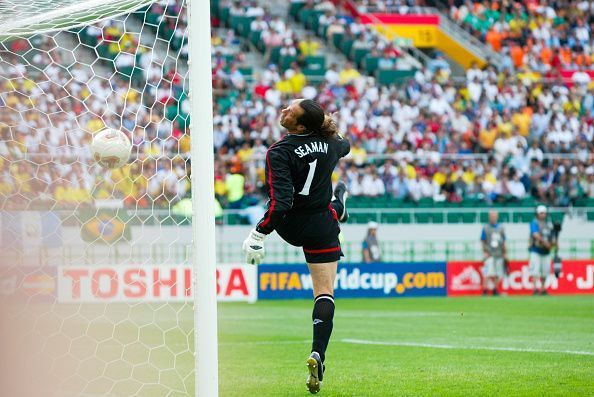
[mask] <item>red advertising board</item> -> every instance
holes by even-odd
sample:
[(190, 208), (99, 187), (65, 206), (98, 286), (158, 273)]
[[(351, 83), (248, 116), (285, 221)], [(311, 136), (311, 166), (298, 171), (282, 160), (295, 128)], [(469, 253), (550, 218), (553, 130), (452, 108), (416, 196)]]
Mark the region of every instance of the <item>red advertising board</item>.
[[(565, 260), (562, 266), (562, 271), (558, 279), (552, 272), (545, 281), (545, 285), (549, 294), (594, 294), (594, 260)], [(483, 278), (482, 269), (482, 262), (467, 261), (465, 262), (448, 262), (446, 271), (447, 279), (447, 296), (481, 295)], [(534, 288), (533, 279), (530, 274), (527, 261), (510, 261), (508, 275), (501, 280), (498, 286), (499, 293), (514, 295), (527, 295), (532, 293)]]
[(480, 295), (482, 290), (482, 273), (481, 271), (482, 263), (478, 262), (447, 262), (446, 272), (447, 296), (472, 295)]
[(559, 284), (556, 292), (563, 294), (573, 294), (577, 293), (582, 294), (594, 294), (594, 260), (568, 260), (563, 262), (563, 266), (561, 275), (559, 279)]

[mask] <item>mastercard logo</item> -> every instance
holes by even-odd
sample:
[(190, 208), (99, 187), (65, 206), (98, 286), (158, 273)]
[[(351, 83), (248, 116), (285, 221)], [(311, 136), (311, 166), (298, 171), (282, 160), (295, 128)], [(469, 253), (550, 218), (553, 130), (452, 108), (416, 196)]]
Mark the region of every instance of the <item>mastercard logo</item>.
[(49, 275), (43, 274), (34, 274), (25, 276), (22, 283), (22, 288), (27, 294), (32, 295), (52, 295), (55, 291), (55, 279)]

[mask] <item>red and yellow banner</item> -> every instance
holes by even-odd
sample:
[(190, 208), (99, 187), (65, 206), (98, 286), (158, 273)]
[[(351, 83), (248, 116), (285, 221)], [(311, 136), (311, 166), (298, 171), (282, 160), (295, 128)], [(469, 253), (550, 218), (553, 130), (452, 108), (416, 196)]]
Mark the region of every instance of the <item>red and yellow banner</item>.
[(403, 38), (412, 40), (412, 45), (418, 48), (437, 48), (465, 68), (469, 68), (474, 61), (481, 65), (485, 63), (483, 59), (475, 55), (444, 31), (440, 27), (439, 15), (410, 15), (388, 14), (362, 14), (360, 16), (362, 24), (373, 24), (377, 31), (384, 35), (388, 40), (392, 41), (397, 38)]

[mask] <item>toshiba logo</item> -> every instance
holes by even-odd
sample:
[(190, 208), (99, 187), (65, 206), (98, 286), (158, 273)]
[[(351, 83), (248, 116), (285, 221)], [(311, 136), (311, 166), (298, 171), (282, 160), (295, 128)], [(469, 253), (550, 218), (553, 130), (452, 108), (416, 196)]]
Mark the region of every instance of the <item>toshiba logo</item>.
[[(163, 301), (190, 301), (192, 297), (193, 278), (191, 266), (187, 265), (139, 265), (137, 266), (86, 266), (60, 267), (58, 274), (58, 297), (61, 302), (72, 302)], [(221, 265), (217, 267), (216, 276), (216, 284), (217, 296), (219, 300), (255, 300), (257, 296), (255, 268), (241, 265), (232, 266)]]

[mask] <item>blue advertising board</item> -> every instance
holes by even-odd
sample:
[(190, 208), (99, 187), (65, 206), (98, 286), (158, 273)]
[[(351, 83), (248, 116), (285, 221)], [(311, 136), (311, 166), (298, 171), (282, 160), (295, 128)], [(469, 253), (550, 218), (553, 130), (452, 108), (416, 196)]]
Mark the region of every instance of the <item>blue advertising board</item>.
[[(348, 298), (365, 297), (433, 296), (446, 296), (446, 262), (420, 262), (418, 263), (371, 263), (339, 264), (335, 285), (335, 296)], [(312, 280), (306, 265), (267, 264), (258, 266), (258, 299), (282, 299), (313, 298)]]

